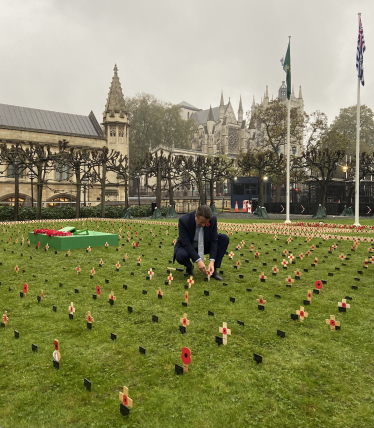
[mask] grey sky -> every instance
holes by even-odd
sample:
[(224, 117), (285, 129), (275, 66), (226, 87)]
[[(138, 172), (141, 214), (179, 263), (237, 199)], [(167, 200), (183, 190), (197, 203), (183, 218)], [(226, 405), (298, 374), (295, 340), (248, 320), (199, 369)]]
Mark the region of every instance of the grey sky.
[(358, 28), (357, 13), (361, 12), (367, 51), (364, 56), (365, 86), (361, 88), (361, 102), (374, 110), (374, 0), (368, 0), (282, 0), (245, 1), (175, 0), (0, 0), (1, 9), (0, 22), (1, 33), (0, 44), (1, 60), (0, 77), (0, 103), (87, 115), (92, 109), (100, 123), (115, 64), (119, 67), (119, 75), (125, 97), (144, 92), (155, 95), (158, 99), (175, 103), (186, 101), (197, 107), (205, 109), (219, 104), (221, 88), (226, 102), (229, 96), (236, 112), (241, 94), (245, 111), (251, 107), (253, 94), (259, 102), (268, 84), (270, 96), (276, 96), (284, 75), (279, 61), (286, 52), (289, 34), (291, 38), (292, 81), (298, 96), (298, 85), (302, 86), (306, 112), (310, 113), (318, 109), (326, 113), (331, 121), (339, 112), (340, 108), (355, 105), (357, 97), (357, 78), (355, 62)]

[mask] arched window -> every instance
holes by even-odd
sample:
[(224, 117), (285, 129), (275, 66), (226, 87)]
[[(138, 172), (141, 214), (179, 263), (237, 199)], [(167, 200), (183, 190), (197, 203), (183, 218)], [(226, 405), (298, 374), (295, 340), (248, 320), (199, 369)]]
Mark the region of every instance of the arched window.
[(119, 137), (123, 138), (124, 136), (124, 127), (119, 127)]
[(116, 127), (114, 126), (110, 126), (110, 135), (111, 137), (115, 137), (116, 135)]

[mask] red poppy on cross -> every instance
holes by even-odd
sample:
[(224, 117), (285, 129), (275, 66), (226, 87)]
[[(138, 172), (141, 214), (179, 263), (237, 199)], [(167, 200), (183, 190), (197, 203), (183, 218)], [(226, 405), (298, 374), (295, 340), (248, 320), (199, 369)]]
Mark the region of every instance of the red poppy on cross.
[(330, 315), (330, 319), (326, 319), (325, 322), (330, 325), (330, 330), (334, 330), (337, 328), (335, 327), (340, 327), (340, 322), (336, 321), (334, 315)]
[(128, 397), (128, 389), (125, 385), (123, 388), (123, 392), (119, 392), (119, 400), (127, 407), (132, 408), (133, 406), (133, 401), (132, 399)]
[(300, 322), (303, 322), (304, 321), (304, 317), (308, 317), (308, 313), (304, 311), (304, 307), (301, 307), (300, 305), (300, 310), (298, 310), (297, 309), (296, 314), (300, 316), (299, 317)]
[(190, 321), (187, 318), (187, 314), (183, 314), (183, 317), (180, 318), (180, 321), (183, 325), (184, 326), (186, 327), (190, 325)]
[(223, 322), (222, 327), (219, 327), (219, 332), (222, 333), (223, 337), (222, 336), (223, 342), (223, 344), (226, 345), (227, 343), (227, 335), (231, 335), (231, 329), (227, 329), (227, 323), (225, 322)]
[(72, 301), (71, 304), (69, 307), (69, 311), (72, 315), (73, 314), (75, 313), (75, 309)]
[(94, 318), (91, 316), (91, 312), (89, 310), (87, 313), (87, 316), (85, 317), (88, 323), (92, 323), (94, 322)]
[(350, 308), (350, 304), (348, 304), (346, 303), (346, 299), (342, 299), (342, 302), (338, 302), (338, 307), (348, 308), (348, 309)]
[(266, 300), (264, 300), (262, 295), (259, 295), (259, 299), (256, 299), (257, 303), (260, 303), (258, 304), (262, 305), (266, 304)]
[(279, 271), (276, 265), (272, 268), (273, 273), (275, 273), (275, 274), (279, 272)]
[(189, 288), (191, 288), (191, 285), (194, 284), (193, 276), (190, 276), (190, 277), (187, 281)]

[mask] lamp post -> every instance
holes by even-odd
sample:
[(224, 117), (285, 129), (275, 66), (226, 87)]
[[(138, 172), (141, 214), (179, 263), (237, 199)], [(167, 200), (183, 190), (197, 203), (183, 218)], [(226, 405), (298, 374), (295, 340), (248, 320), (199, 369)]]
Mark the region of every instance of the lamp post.
[(83, 178), (81, 181), (81, 182), (83, 186), (83, 190), (84, 200), (83, 206), (86, 207), (86, 194), (87, 184), (88, 182), (87, 178)]
[(264, 205), (266, 201), (267, 186), (268, 176), (264, 176), (263, 178), (264, 184)]

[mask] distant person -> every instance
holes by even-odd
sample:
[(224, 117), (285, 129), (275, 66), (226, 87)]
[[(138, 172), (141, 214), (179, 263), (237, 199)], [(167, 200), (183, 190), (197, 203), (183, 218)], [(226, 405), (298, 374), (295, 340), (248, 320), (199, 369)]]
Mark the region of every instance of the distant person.
[[(207, 275), (209, 270), (211, 273), (211, 277), (222, 282), (222, 277), (218, 274), (217, 269), (220, 268), (222, 260), (229, 243), (229, 239), (227, 235), (223, 234), (218, 234), (217, 227), (217, 220), (209, 206), (201, 205), (196, 211), (184, 215), (179, 218), (179, 236), (174, 249), (174, 259), (180, 264), (186, 266), (186, 274), (193, 275), (194, 266), (193, 263), (196, 263), (198, 268), (203, 274)], [(209, 263), (207, 267), (204, 262), (204, 254), (209, 254)]]

